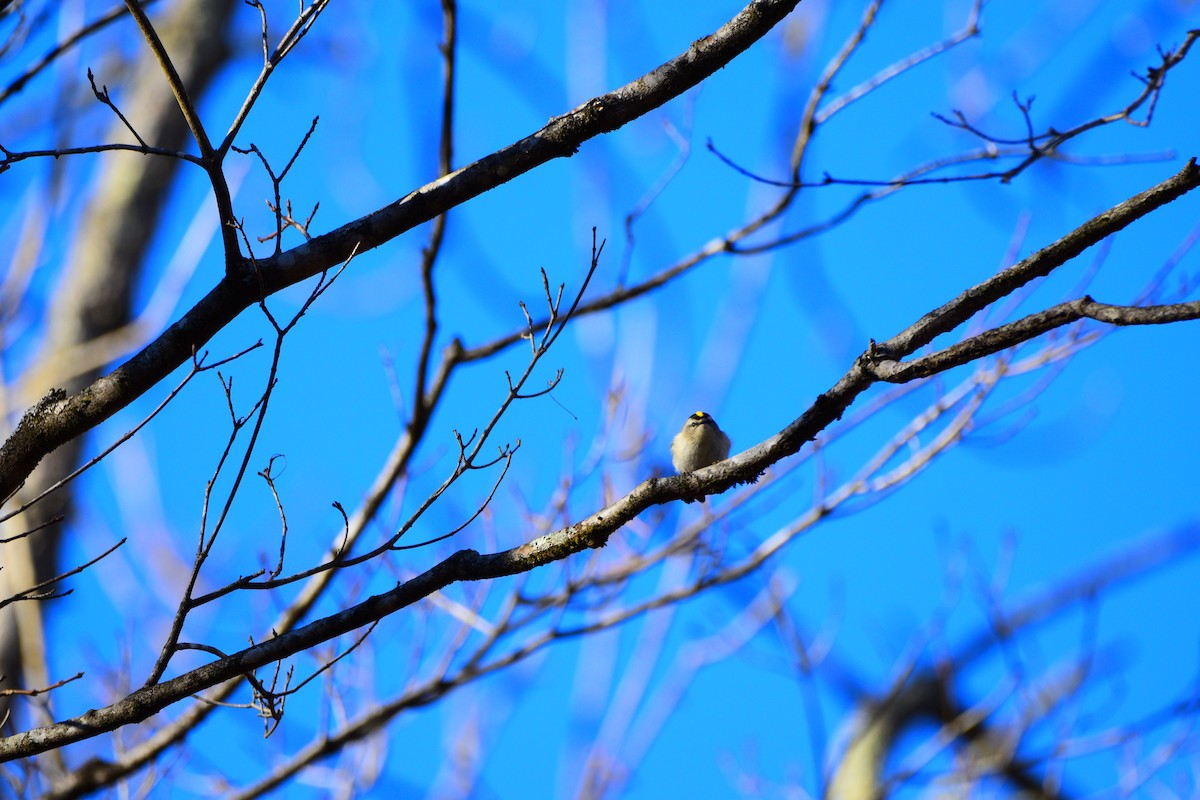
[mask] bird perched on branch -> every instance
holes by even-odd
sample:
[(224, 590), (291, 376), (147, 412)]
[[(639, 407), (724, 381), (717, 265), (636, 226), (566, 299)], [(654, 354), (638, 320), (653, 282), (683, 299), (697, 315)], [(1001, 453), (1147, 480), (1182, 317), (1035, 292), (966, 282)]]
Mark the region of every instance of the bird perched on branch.
[(714, 419), (702, 410), (690, 415), (685, 422), (682, 429), (674, 438), (671, 445), (672, 463), (680, 474), (697, 470), (728, 458), (731, 445), (730, 439), (720, 428)]

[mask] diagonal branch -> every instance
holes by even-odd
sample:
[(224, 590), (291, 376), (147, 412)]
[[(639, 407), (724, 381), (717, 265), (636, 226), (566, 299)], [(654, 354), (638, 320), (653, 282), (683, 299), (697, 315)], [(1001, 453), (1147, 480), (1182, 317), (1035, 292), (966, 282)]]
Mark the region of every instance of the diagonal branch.
[(969, 338), (947, 348), (903, 363), (890, 360), (871, 365), (870, 370), (875, 377), (888, 382), (901, 383), (943, 372), (1012, 347), (1015, 342), (1024, 342), (1078, 320), (1088, 319), (1119, 326), (1168, 324), (1174, 322), (1200, 319), (1200, 301), (1151, 306), (1118, 306), (1098, 302), (1086, 295), (1080, 298), (1060, 304)]
[(1177, 199), (1200, 185), (1200, 168), (1193, 157), (1176, 175), (1094, 217), (1064, 237), (985, 281), (970, 288), (954, 299), (929, 313), (885, 344), (885, 353), (893, 358), (907, 355), (932, 341), (936, 336), (954, 329), (987, 306), (1033, 280), (1044, 276), (1110, 235), (1124, 228), (1132, 222)]
[[(271, 294), (341, 263), (353, 252), (371, 250), (466, 201), (554, 159), (573, 155), (585, 141), (619, 128), (685, 92), (721, 68), (763, 36), (795, 7), (799, 0), (754, 0), (714, 34), (696, 40), (686, 51), (625, 86), (591, 100), (521, 140), (429, 184), (379, 210), (278, 255), (228, 270), (226, 276), (192, 309), (137, 355), (77, 394), (61, 401), (42, 403), (26, 415), (0, 450), (0, 497), (9, 497), (47, 453), (96, 426), (156, 384), (250, 305)], [(237, 255), (227, 247), (227, 259)]]
[[(649, 507), (697, 495), (719, 493), (739, 484), (755, 481), (767, 467), (795, 453), (822, 430), (843, 415), (858, 396), (879, 380), (880, 354), (906, 354), (970, 318), (975, 311), (1017, 289), (1039, 274), (1046, 274), (1118, 230), (1200, 184), (1200, 168), (1191, 160), (1179, 174), (1093, 218), (1059, 241), (947, 303), (890, 340), (868, 350), (835, 385), (778, 434), (732, 458), (693, 473), (644, 481), (627, 495), (581, 521), (506, 551), (483, 555), (471, 549), (460, 550), (427, 571), (361, 603), (158, 684), (142, 688), (115, 703), (68, 720), (0, 739), (0, 762), (30, 756), (147, 719), (173, 703), (377, 621), (455, 583), (492, 579), (526, 572), (591, 548), (604, 546), (610, 536)], [(1164, 312), (1161, 307), (1124, 309), (1076, 301), (1083, 316), (1127, 324), (1154, 324), (1198, 314), (1194, 303), (1178, 304), (1186, 311)], [(1006, 346), (1012, 347), (1039, 334), (1037, 329), (1006, 326), (1010, 332)]]
[(125, 0), (128, 9), (166, 76), (177, 103), (200, 150), (202, 157), (207, 158), (212, 155), (213, 149), (199, 116), (182, 80), (159, 37), (141, 6), (139, 0)]

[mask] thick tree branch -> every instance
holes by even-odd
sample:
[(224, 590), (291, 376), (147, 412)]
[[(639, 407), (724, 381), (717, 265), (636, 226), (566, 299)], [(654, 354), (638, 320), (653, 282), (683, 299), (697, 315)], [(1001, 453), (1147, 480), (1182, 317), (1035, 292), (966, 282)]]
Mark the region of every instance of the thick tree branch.
[(1200, 301), (1154, 306), (1118, 306), (1100, 303), (1086, 296), (1057, 305), (1008, 324), (992, 329), (939, 351), (906, 362), (888, 361), (873, 365), (870, 370), (875, 377), (888, 382), (902, 383), (936, 374), (996, 353), (1078, 320), (1089, 319), (1118, 326), (1168, 324), (1174, 322), (1200, 319)]
[[(459, 551), (422, 574), (350, 608), (198, 668), (162, 683), (144, 688), (111, 705), (72, 719), (0, 739), (0, 761), (30, 756), (144, 720), (176, 702), (374, 622), (456, 582), (492, 579), (525, 572), (590, 548), (603, 546), (614, 532), (651, 506), (700, 495), (722, 492), (735, 485), (755, 481), (767, 467), (796, 452), (847, 410), (859, 394), (884, 377), (896, 362), (880, 360), (880, 355), (904, 355), (970, 318), (978, 310), (1079, 255), (1083, 250), (1200, 184), (1200, 170), (1192, 160), (1177, 175), (1092, 219), (1062, 239), (955, 298), (884, 344), (871, 347), (829, 391), (819, 396), (802, 415), (773, 437), (724, 462), (682, 476), (648, 479), (622, 498), (584, 520), (507, 551), (485, 555), (472, 550)], [(1083, 316), (1117, 324), (1149, 324), (1200, 317), (1200, 303), (1187, 303), (1165, 307), (1121, 308), (1099, 304), (1086, 297), (1045, 312), (1046, 321), (1035, 324), (1022, 320), (996, 330), (1008, 330), (1007, 341), (988, 339), (991, 352), (1018, 344), (1041, 332), (1051, 320), (1063, 324)]]
[(981, 283), (968, 289), (956, 298), (929, 313), (880, 347), (886, 357), (898, 358), (907, 355), (929, 343), (937, 336), (952, 330), (992, 303), (1037, 278), (1044, 276), (1110, 235), (1122, 229), (1134, 221), (1177, 199), (1200, 185), (1200, 168), (1193, 157), (1176, 175), (1098, 215), (1057, 241)]
[(271, 258), (242, 263), (242, 269), (232, 270), (198, 303), (155, 341), (120, 367), (70, 398), (40, 403), (28, 412), (0, 450), (0, 497), (9, 497), (47, 453), (104, 421), (191, 358), (191, 354), (263, 294), (271, 294), (345, 261), (352, 253), (373, 249), (458, 205), (555, 158), (572, 156), (583, 142), (623, 126), (686, 91), (721, 68), (763, 36), (798, 4), (799, 0), (755, 0), (715, 33), (695, 41), (685, 52), (621, 88), (591, 100), (521, 140), (451, 174), (434, 181), (382, 209)]

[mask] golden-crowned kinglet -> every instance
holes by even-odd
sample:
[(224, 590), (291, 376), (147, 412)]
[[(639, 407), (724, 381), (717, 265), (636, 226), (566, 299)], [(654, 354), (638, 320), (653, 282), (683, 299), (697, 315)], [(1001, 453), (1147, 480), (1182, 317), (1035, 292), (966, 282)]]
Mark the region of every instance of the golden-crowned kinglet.
[(691, 415), (685, 422), (682, 429), (674, 438), (671, 445), (672, 463), (679, 473), (692, 472), (728, 458), (731, 444), (729, 437), (721, 430), (714, 419), (702, 410)]

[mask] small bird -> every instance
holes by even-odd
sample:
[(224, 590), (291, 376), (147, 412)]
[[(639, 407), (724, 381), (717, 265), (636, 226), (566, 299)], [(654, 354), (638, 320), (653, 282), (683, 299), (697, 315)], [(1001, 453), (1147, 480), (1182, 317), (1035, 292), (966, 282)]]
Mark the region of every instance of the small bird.
[(671, 445), (672, 463), (680, 474), (697, 470), (728, 458), (731, 445), (729, 437), (721, 430), (715, 420), (705, 412), (699, 411), (689, 416), (682, 429), (674, 438)]

